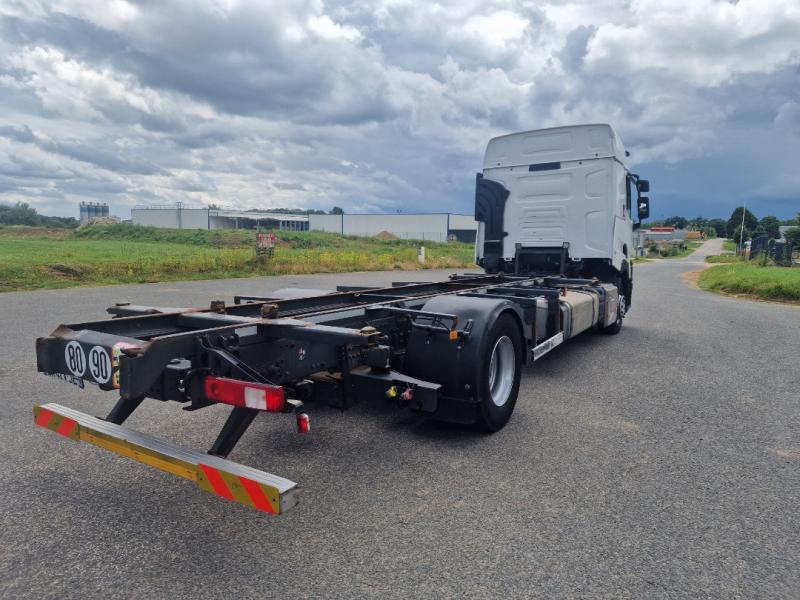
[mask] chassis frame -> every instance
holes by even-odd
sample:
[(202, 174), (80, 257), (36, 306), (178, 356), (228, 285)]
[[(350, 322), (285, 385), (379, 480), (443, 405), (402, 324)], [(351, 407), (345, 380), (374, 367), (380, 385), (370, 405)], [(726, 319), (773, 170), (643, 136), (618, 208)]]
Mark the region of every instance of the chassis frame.
[[(120, 426), (146, 398), (184, 403), (185, 410), (194, 411), (215, 403), (205, 394), (204, 379), (211, 376), (282, 387), (289, 399), (285, 412), (302, 412), (305, 401), (326, 395), (346, 409), (365, 391), (379, 390), (411, 409), (457, 422), (467, 422), (446, 408), (442, 382), (420, 379), (405, 369), (410, 337), (445, 345), (457, 352), (469, 345), (483, 318), (480, 309), (467, 319), (458, 314), (424, 309), (431, 299), (449, 296), (484, 306), (501, 306), (515, 314), (526, 348), (524, 362), (536, 360), (566, 339), (560, 321), (559, 299), (568, 289), (590, 291), (600, 296), (601, 314), (605, 314), (605, 291), (597, 280), (573, 279), (557, 276), (466, 275), (453, 275), (444, 282), (395, 283), (390, 287), (339, 287), (336, 293), (289, 299), (236, 295), (232, 306), (215, 300), (206, 308), (172, 308), (119, 304), (108, 309), (111, 319), (59, 326), (51, 335), (36, 340), (37, 370), (80, 385), (91, 383), (105, 390), (118, 390), (119, 398), (104, 421)], [(232, 410), (208, 453), (223, 458), (230, 453), (260, 410), (236, 405)], [(544, 332), (535, 314), (543, 301), (548, 304)], [(457, 398), (456, 406), (469, 404), (470, 398)]]

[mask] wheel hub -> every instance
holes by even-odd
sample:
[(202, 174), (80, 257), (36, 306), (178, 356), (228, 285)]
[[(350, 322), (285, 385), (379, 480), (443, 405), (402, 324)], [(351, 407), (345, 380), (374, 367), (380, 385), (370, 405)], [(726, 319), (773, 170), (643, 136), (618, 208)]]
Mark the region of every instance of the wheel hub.
[(514, 382), (516, 365), (514, 344), (508, 336), (502, 336), (496, 341), (491, 354), (489, 369), (489, 390), (492, 401), (498, 407), (505, 405), (509, 399)]

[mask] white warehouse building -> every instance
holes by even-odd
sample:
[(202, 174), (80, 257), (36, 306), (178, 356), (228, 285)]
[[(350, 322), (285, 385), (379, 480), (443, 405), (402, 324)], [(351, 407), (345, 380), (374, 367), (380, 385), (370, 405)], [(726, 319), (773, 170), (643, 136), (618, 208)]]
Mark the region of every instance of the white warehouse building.
[(474, 242), (477, 230), (477, 223), (472, 215), (447, 213), (337, 214), (288, 214), (265, 211), (249, 211), (216, 209), (205, 207), (188, 208), (179, 204), (167, 206), (136, 206), (131, 211), (133, 224), (173, 229), (268, 229), (298, 231), (314, 230), (359, 236), (373, 236), (383, 233), (387, 233), (398, 238), (442, 242), (453, 240)]
[(328, 215), (308, 214), (310, 230), (334, 232), (346, 235), (367, 236), (374, 236), (385, 232), (402, 239), (411, 239), (442, 242), (452, 240), (474, 242), (477, 230), (477, 223), (472, 215), (445, 213), (420, 213), (416, 214), (332, 214)]
[(132, 209), (131, 214), (133, 224), (174, 229), (272, 229), (302, 231), (308, 230), (308, 214), (288, 214), (265, 211), (249, 211), (202, 208), (186, 208), (180, 205), (171, 206), (139, 206)]

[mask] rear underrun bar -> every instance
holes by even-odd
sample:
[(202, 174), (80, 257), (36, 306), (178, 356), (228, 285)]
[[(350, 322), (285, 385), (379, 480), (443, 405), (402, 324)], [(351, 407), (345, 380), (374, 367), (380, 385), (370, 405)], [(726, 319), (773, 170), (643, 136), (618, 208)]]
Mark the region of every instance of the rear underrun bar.
[(34, 406), (34, 420), (37, 425), (75, 441), (82, 441), (192, 481), (202, 490), (271, 514), (280, 514), (292, 508), (297, 502), (298, 485), (293, 481), (219, 457), (185, 448), (143, 433), (138, 432), (54, 403)]

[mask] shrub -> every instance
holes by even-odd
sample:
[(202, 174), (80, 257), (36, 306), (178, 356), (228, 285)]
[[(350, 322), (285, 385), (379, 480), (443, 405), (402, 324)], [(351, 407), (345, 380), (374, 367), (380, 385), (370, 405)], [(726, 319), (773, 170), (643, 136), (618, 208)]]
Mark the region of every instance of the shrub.
[(793, 246), (797, 249), (800, 249), (800, 227), (790, 227), (785, 233), (785, 237), (789, 245)]

